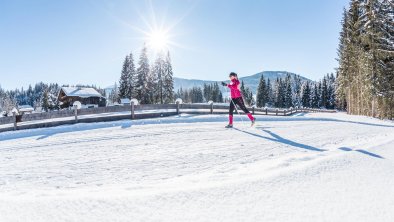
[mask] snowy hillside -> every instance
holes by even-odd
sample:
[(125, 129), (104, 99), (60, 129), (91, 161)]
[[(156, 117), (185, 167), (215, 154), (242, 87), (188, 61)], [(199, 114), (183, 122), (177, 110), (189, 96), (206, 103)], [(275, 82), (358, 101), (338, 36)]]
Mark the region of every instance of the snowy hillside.
[(363, 117), (340, 114), (322, 114), (314, 113), (285, 117), (258, 116), (258, 126), (251, 128), (236, 115), (236, 129), (224, 129), (228, 117), (224, 115), (210, 115), (200, 116), (188, 115), (150, 120), (122, 121), (106, 123), (80, 124), (52, 128), (0, 133), (0, 221), (209, 221), (392, 221), (394, 214), (394, 123)]

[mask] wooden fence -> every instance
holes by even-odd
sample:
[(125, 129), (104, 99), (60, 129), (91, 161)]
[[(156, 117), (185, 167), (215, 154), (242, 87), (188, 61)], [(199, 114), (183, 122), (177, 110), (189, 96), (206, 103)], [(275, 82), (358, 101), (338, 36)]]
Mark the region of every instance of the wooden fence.
[[(115, 106), (94, 108), (65, 110), (39, 113), (27, 114), (20, 116), (13, 116), (0, 118), (0, 132), (15, 130), (48, 127), (57, 126), (67, 124), (96, 122), (113, 121), (125, 119), (137, 119), (152, 118), (177, 115), (182, 113), (195, 114), (228, 114), (229, 105), (199, 104), (176, 104), (155, 104), (135, 105)], [(327, 110), (303, 108), (287, 109), (261, 108), (250, 107), (249, 109), (253, 115), (267, 115), (286, 116), (301, 112), (335, 112), (335, 110)], [(243, 111), (237, 110), (241, 113)]]

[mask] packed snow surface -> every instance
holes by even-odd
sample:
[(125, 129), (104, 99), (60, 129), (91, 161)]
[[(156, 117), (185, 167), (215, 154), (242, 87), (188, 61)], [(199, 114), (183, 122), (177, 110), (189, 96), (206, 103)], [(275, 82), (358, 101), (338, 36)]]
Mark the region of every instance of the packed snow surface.
[(340, 113), (330, 114), (310, 113), (286, 117), (258, 116), (256, 128), (250, 128), (247, 117), (235, 116), (235, 129), (225, 129), (227, 115), (185, 115), (157, 119), (69, 125), (59, 127), (0, 133), (0, 221), (195, 221), (394, 221), (394, 123), (360, 116), (351, 116)]

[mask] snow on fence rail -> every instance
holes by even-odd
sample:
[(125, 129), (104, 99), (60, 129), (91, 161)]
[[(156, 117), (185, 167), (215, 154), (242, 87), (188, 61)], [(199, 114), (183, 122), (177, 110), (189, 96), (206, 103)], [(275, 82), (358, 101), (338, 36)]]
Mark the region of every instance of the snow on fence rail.
[[(56, 126), (67, 124), (96, 122), (113, 121), (124, 119), (139, 119), (161, 117), (175, 115), (182, 113), (195, 114), (228, 114), (229, 105), (201, 104), (153, 104), (135, 105), (132, 103), (132, 105), (103, 107), (83, 109), (77, 109), (56, 111), (30, 114), (26, 114), (21, 116), (13, 116), (0, 118), (0, 132), (15, 130), (47, 127)], [(252, 107), (248, 109), (255, 115), (271, 115), (284, 116), (291, 115), (298, 112), (335, 112), (335, 110), (327, 110), (304, 108), (286, 109), (264, 108), (258, 108)]]

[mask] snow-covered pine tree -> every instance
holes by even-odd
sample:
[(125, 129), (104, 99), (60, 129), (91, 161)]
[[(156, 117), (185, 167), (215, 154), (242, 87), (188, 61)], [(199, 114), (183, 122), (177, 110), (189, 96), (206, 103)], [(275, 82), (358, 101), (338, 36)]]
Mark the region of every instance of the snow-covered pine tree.
[(126, 56), (123, 63), (121, 74), (119, 82), (119, 87), (118, 91), (119, 95), (118, 94), (119, 98), (130, 98), (131, 93), (130, 88), (130, 74), (129, 69), (130, 65), (129, 56)]
[(285, 108), (289, 108), (293, 106), (293, 98), (291, 81), (291, 77), (288, 73), (285, 80), (285, 89), (284, 104)]
[[(128, 97), (126, 98), (136, 98), (137, 94), (136, 87), (138, 80), (138, 79), (135, 67), (133, 55), (131, 52), (128, 57), (128, 77), (129, 93), (130, 93)], [(105, 91), (104, 92), (105, 94)], [(103, 95), (104, 97), (104, 94)]]
[(335, 84), (336, 80), (333, 73), (332, 72), (329, 76), (327, 73), (327, 99), (328, 104), (327, 108), (330, 109), (335, 109), (336, 107), (335, 100), (336, 102), (335, 88)]
[(143, 48), (144, 49), (142, 49), (138, 64), (137, 73), (136, 93), (136, 97), (140, 102), (142, 104), (147, 104), (151, 102), (150, 100), (151, 100), (149, 93), (148, 82), (148, 78), (150, 74), (149, 59), (148, 61), (147, 49), (145, 44)]
[(271, 84), (270, 80), (268, 77), (267, 84), (267, 88), (266, 86), (268, 96), (267, 97), (268, 99), (267, 100), (268, 106), (272, 106), (274, 103), (274, 95), (273, 88)]
[(49, 111), (51, 107), (50, 108), (49, 99), (48, 92), (46, 89), (43, 94), (42, 101), (42, 109), (46, 111), (44, 112), (48, 112)]
[(311, 107), (314, 108), (319, 108), (319, 102), (320, 98), (319, 93), (318, 83), (316, 83), (312, 85), (312, 89), (311, 90), (312, 94), (311, 99)]
[(114, 86), (110, 93), (109, 94), (108, 99), (109, 97), (109, 102), (113, 104), (115, 103), (119, 103), (120, 101), (117, 83), (115, 81)]
[[(223, 95), (221, 91), (219, 89), (219, 92), (217, 102), (222, 103), (224, 102)], [(217, 83), (216, 83), (217, 85), (219, 84)]]
[(363, 23), (362, 16), (361, 0), (352, 0), (350, 3), (350, 9), (348, 13), (349, 14), (348, 25), (350, 49), (350, 57), (348, 73), (349, 83), (348, 94), (349, 92), (348, 107), (351, 113), (360, 115), (360, 105), (361, 87), (361, 83), (362, 77), (360, 71), (361, 71), (360, 62), (362, 59), (362, 55), (361, 36)]
[(321, 106), (325, 108), (328, 108), (329, 104), (328, 103), (328, 89), (326, 76), (324, 76), (322, 82), (321, 100)]
[(317, 96), (316, 98), (318, 102), (318, 104), (317, 108), (322, 108), (323, 105), (322, 100), (322, 80), (320, 80), (317, 84)]
[(164, 70), (163, 91), (164, 89), (163, 95), (165, 104), (166, 103), (170, 103), (174, 101), (174, 87), (173, 72), (170, 54), (168, 50), (167, 55), (165, 61)]
[(155, 74), (154, 69), (154, 63), (150, 68), (147, 79), (147, 88), (148, 90), (147, 95), (148, 99), (146, 103), (149, 104), (151, 104), (160, 103), (159, 98), (160, 98), (159, 81), (158, 76)]
[(240, 90), (243, 97), (244, 101), (246, 104), (247, 105), (252, 105), (254, 102), (253, 95), (250, 89), (248, 88), (250, 87), (246, 87), (243, 81), (242, 79), (241, 84)]
[(152, 75), (149, 81), (153, 92), (154, 94), (152, 99), (154, 103), (158, 103), (163, 104), (164, 102), (164, 78), (165, 72), (164, 74), (165, 68), (165, 64), (162, 53), (159, 53), (151, 70), (152, 70)]
[(292, 102), (294, 106), (300, 107), (301, 105), (301, 97), (302, 97), (301, 93), (301, 89), (302, 85), (301, 78), (299, 75), (295, 75), (294, 78), (294, 83), (292, 99), (294, 101)]
[(213, 90), (212, 93), (213, 97), (212, 98), (214, 102), (222, 102), (223, 100), (221, 92), (219, 86), (217, 82), (216, 82), (212, 84), (213, 88), (212, 86)]
[(203, 92), (201, 88), (199, 87), (192, 87), (194, 88), (190, 89), (189, 94), (190, 99), (188, 100), (192, 103), (202, 103), (203, 101)]
[(185, 96), (181, 99), (186, 103), (190, 103), (191, 102), (189, 90), (184, 90), (183, 96)]
[(265, 82), (264, 76), (262, 75), (261, 75), (257, 91), (257, 95), (256, 100), (257, 107), (264, 107), (268, 101), (268, 93), (267, 86)]
[(363, 43), (364, 47), (366, 70), (365, 68), (367, 82), (362, 83), (365, 86), (370, 86), (370, 96), (365, 99), (369, 106), (370, 112), (364, 113), (363, 114), (374, 116), (377, 115), (381, 117), (392, 117), (394, 88), (394, 78), (392, 73), (394, 72), (394, 18), (394, 2), (389, 0), (384, 0), (380, 1), (376, 0), (369, 0), (364, 4), (365, 12), (365, 17), (366, 21), (364, 26), (365, 30), (363, 33)]
[(206, 102), (210, 101), (212, 97), (212, 91), (210, 85), (211, 84), (204, 83), (203, 88), (203, 94)]
[(311, 92), (310, 85), (309, 81), (305, 81), (302, 87), (302, 91), (301, 89), (302, 95), (302, 106), (305, 107), (311, 107), (310, 101), (311, 97)]
[(338, 53), (339, 68), (337, 74), (337, 100), (339, 107), (346, 107), (348, 113), (353, 114), (375, 116), (382, 118), (393, 118), (394, 99), (394, 67), (394, 5), (392, 0), (351, 0), (349, 10), (344, 13)]
[(283, 103), (282, 105), (281, 88), (282, 88), (281, 83), (281, 79), (277, 78), (275, 81), (274, 90), (274, 106), (278, 108), (282, 107)]
[(340, 33), (339, 46), (337, 52), (338, 57), (337, 61), (339, 62), (339, 66), (337, 70), (336, 89), (335, 95), (337, 95), (336, 100), (337, 107), (341, 110), (347, 110), (346, 95), (348, 95), (347, 90), (349, 84), (347, 75), (348, 75), (350, 51), (349, 33), (348, 28), (348, 13), (346, 9), (343, 9), (342, 28)]

